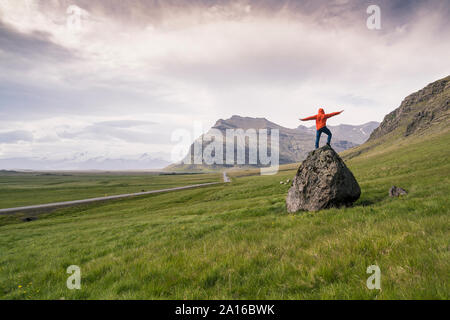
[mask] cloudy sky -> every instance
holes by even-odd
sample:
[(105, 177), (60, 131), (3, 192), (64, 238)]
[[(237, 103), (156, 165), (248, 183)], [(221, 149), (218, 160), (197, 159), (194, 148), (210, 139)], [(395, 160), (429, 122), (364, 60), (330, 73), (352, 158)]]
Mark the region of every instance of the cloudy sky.
[[(79, 153), (109, 157), (132, 157), (146, 153), (153, 157), (171, 160), (171, 150), (176, 143), (171, 141), (172, 133), (178, 129), (186, 129), (192, 132), (194, 123), (203, 125), (205, 131), (219, 119), (237, 115), (266, 118), (281, 125), (292, 128), (299, 125), (298, 117), (314, 114), (319, 106), (324, 106), (327, 112), (345, 108), (345, 113), (331, 120), (330, 124), (360, 124), (371, 121), (381, 121), (384, 115), (397, 107), (405, 96), (450, 73), (450, 1), (350, 0), (319, 1), (315, 0), (238, 0), (234, 1), (204, 0), (0, 0), (0, 159), (23, 157), (62, 159)], [(381, 10), (381, 30), (367, 29), (367, 6), (377, 4)]]

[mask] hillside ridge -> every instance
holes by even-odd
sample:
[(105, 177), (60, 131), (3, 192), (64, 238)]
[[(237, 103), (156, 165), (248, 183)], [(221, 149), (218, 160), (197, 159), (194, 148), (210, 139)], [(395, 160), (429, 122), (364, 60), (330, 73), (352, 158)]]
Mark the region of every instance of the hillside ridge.
[(426, 129), (435, 123), (444, 122), (448, 121), (449, 117), (450, 93), (450, 75), (427, 85), (422, 89), (407, 96), (402, 102), (398, 108), (386, 115), (378, 128), (373, 131), (368, 141), (373, 141), (394, 131), (400, 128), (404, 130), (403, 135), (408, 136), (416, 132)]

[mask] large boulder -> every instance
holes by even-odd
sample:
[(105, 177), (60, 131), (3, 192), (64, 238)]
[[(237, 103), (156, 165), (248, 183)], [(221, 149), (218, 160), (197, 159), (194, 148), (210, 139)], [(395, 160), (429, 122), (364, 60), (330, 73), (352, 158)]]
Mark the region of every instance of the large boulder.
[(317, 211), (322, 209), (334, 207), (349, 206), (360, 197), (361, 191), (359, 186), (354, 176), (336, 152), (330, 146), (326, 145), (325, 146), (310, 152), (306, 160), (302, 163), (297, 172), (287, 196), (286, 203), (288, 212), (296, 212), (301, 210), (310, 211)]

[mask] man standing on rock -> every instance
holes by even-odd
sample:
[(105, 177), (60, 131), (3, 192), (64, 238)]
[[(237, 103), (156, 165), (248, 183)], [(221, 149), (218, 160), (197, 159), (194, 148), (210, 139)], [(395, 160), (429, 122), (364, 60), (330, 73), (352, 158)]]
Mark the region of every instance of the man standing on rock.
[(316, 140), (315, 145), (316, 149), (319, 148), (319, 143), (321, 134), (324, 133), (328, 135), (327, 144), (328, 145), (330, 145), (332, 136), (332, 134), (328, 128), (326, 126), (326, 122), (328, 118), (341, 114), (344, 110), (337, 112), (326, 114), (325, 113), (323, 108), (320, 108), (317, 115), (316, 115), (302, 119), (300, 119), (301, 121), (316, 120)]

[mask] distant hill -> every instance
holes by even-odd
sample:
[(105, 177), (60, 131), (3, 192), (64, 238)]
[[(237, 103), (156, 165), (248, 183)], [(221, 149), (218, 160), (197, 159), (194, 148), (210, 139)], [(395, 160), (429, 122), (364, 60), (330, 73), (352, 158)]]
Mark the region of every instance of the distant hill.
[[(350, 125), (342, 124), (337, 126), (333, 126), (327, 125), (327, 126), (331, 131), (333, 135), (333, 139), (337, 141), (348, 141), (358, 145), (363, 143), (367, 141), (371, 134), (381, 123), (373, 121), (360, 125)], [(315, 136), (316, 129), (315, 126), (308, 127), (300, 125), (297, 130), (304, 134), (312, 134)]]
[(449, 128), (450, 113), (449, 109), (450, 101), (450, 75), (428, 85), (424, 88), (406, 97), (401, 103), (399, 107), (387, 115), (379, 126), (372, 133), (368, 141), (359, 147), (345, 153), (344, 157), (351, 158), (366, 152), (374, 148), (384, 146), (386, 147), (395, 143), (399, 143), (407, 137), (413, 136), (430, 135)]
[[(220, 119), (216, 123), (206, 134), (210, 134), (212, 129), (219, 129), (225, 137), (226, 129), (240, 129), (244, 130), (253, 129), (257, 130), (264, 129), (278, 129), (280, 140), (280, 164), (285, 164), (298, 162), (305, 159), (309, 151), (313, 150), (316, 132), (315, 127), (300, 126), (293, 129), (283, 127), (264, 118), (259, 118), (243, 117), (235, 115), (228, 119)], [(366, 141), (372, 132), (380, 124), (375, 122), (371, 122), (357, 126), (347, 125), (329, 126), (333, 133), (332, 147), (339, 152), (356, 146)], [(190, 156), (192, 158), (194, 144), (192, 144), (189, 153), (181, 163), (175, 164), (168, 167), (167, 170), (204, 170), (221, 168), (225, 166), (214, 166), (187, 164)], [(202, 143), (204, 148), (209, 144), (202, 141), (204, 136), (200, 136), (194, 143)], [(325, 135), (321, 142), (323, 145), (326, 140)], [(226, 156), (226, 151), (224, 147), (224, 159)], [(248, 147), (245, 154), (248, 158)]]
[(72, 157), (58, 160), (43, 158), (37, 158), (33, 157), (27, 158), (14, 158), (0, 159), (0, 168), (8, 170), (139, 170), (158, 169), (166, 167), (169, 163), (168, 161), (153, 158), (147, 154), (138, 155), (132, 158), (119, 158), (93, 157), (86, 153), (78, 153)]

